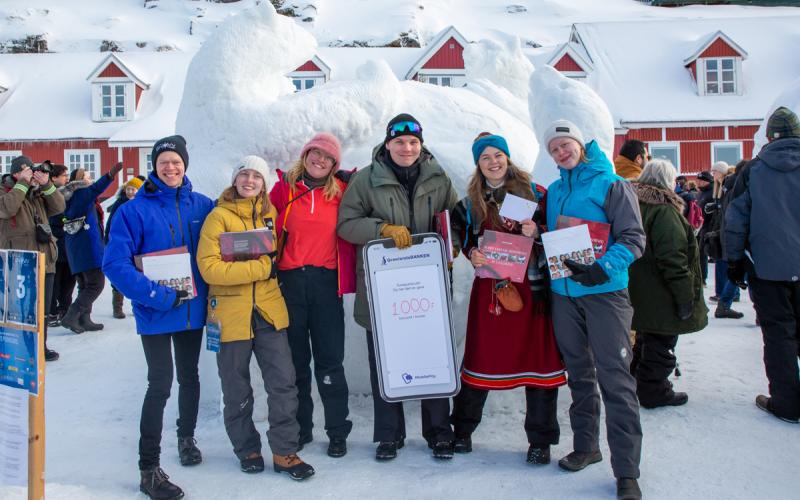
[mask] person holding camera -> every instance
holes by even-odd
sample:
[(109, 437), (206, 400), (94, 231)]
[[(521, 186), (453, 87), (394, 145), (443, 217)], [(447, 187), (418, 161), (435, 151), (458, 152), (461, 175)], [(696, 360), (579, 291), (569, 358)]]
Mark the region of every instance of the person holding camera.
[[(7, 249), (40, 251), (44, 253), (46, 262), (45, 281), (45, 317), (48, 313), (53, 287), (57, 249), (48, 221), (48, 217), (63, 212), (65, 205), (64, 199), (50, 179), (48, 162), (36, 167), (28, 156), (19, 156), (12, 160), (10, 173), (3, 176), (1, 181), (2, 189), (0, 196), (0, 248)], [(44, 328), (45, 340), (45, 360), (50, 361), (58, 360), (59, 354), (47, 347), (47, 324)]]
[[(95, 206), (95, 201), (108, 187), (124, 166), (119, 161), (108, 172), (92, 184), (88, 174), (84, 172), (83, 183), (75, 185), (75, 190), (65, 192), (66, 206), (64, 214), (64, 230), (66, 234), (66, 245), (69, 264), (73, 274), (78, 276), (78, 294), (61, 321), (61, 325), (78, 334), (88, 331), (102, 330), (104, 325), (93, 322), (90, 317), (92, 305), (102, 292), (105, 284), (105, 278), (101, 269), (102, 265), (104, 246), (101, 225)], [(71, 181), (79, 180), (81, 168), (71, 174)]]

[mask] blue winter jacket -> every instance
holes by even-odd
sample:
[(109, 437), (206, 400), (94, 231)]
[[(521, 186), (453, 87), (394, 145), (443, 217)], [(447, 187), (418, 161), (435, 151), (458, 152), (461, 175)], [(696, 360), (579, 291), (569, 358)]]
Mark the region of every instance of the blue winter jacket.
[[(208, 286), (202, 279), (196, 264), (197, 246), (203, 222), (213, 207), (213, 201), (204, 195), (192, 192), (192, 186), (187, 176), (180, 188), (169, 188), (152, 173), (134, 199), (122, 205), (116, 212), (103, 262), (103, 271), (115, 287), (132, 301), (138, 333), (142, 335), (170, 333), (201, 328), (205, 325)], [(177, 247), (184, 245), (189, 249), (197, 296), (177, 307), (173, 307), (177, 293), (172, 289), (149, 280), (135, 266), (134, 256)]]
[(556, 279), (551, 282), (552, 291), (560, 295), (574, 297), (617, 291), (628, 287), (628, 268), (644, 251), (646, 238), (642, 225), (637, 197), (630, 183), (614, 173), (613, 166), (595, 141), (585, 145), (587, 161), (580, 163), (570, 171), (559, 166), (560, 178), (549, 185), (547, 197), (547, 225), (550, 230), (556, 229), (557, 216), (563, 215), (612, 224), (606, 252), (597, 262), (611, 279), (606, 283), (589, 287), (581, 285), (571, 278)]
[(95, 201), (105, 190), (109, 186), (113, 179), (107, 175), (103, 175), (91, 185), (74, 191), (66, 204), (66, 208), (63, 217), (70, 220), (86, 216), (85, 225), (77, 234), (65, 234), (65, 241), (67, 254), (71, 272), (75, 274), (99, 268), (103, 265), (104, 244), (95, 206)]

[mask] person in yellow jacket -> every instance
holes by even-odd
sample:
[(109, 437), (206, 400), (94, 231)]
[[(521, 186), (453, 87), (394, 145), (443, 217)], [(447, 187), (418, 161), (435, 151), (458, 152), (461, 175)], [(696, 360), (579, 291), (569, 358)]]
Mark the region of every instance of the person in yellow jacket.
[(299, 426), (296, 419), (298, 401), (294, 370), (287, 336), (288, 312), (278, 284), (272, 254), (249, 260), (223, 260), (220, 242), (220, 234), (266, 228), (274, 234), (275, 208), (271, 205), (267, 193), (268, 165), (261, 157), (247, 155), (235, 167), (232, 174), (232, 185), (224, 190), (202, 227), (197, 257), (200, 274), (210, 286), (208, 300), (208, 322), (218, 327), (220, 340), (217, 362), (223, 395), (225, 427), (243, 472), (252, 473), (264, 471), (260, 436), (253, 422), (253, 390), (250, 383), (249, 370), (250, 358), (254, 355), (261, 370), (268, 397), (268, 440), (273, 456), (273, 469), (277, 472), (287, 472), (293, 479), (302, 480), (314, 475), (314, 469), (297, 456), (299, 441)]

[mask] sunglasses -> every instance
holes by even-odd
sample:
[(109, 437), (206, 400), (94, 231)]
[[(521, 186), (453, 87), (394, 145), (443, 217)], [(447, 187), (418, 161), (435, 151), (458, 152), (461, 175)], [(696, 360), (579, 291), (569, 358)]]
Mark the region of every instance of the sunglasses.
[(390, 137), (395, 137), (395, 136), (404, 132), (419, 133), (423, 132), (421, 126), (417, 123), (409, 121), (402, 121), (389, 126), (387, 132)]

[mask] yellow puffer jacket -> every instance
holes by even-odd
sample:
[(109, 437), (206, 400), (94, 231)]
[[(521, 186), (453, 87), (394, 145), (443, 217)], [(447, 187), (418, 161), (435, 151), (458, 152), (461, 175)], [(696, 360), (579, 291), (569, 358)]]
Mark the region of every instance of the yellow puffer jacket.
[(221, 342), (253, 339), (251, 324), (252, 311), (256, 308), (261, 315), (278, 330), (288, 327), (288, 312), (276, 278), (270, 279), (271, 261), (266, 255), (255, 261), (224, 262), (221, 257), (219, 237), (222, 232), (235, 232), (275, 226), (276, 210), (271, 206), (267, 215), (261, 216), (262, 197), (226, 201), (220, 197), (217, 205), (207, 217), (202, 228), (197, 253), (198, 267), (203, 278), (210, 286), (208, 298), (208, 321), (219, 321), (221, 332)]

